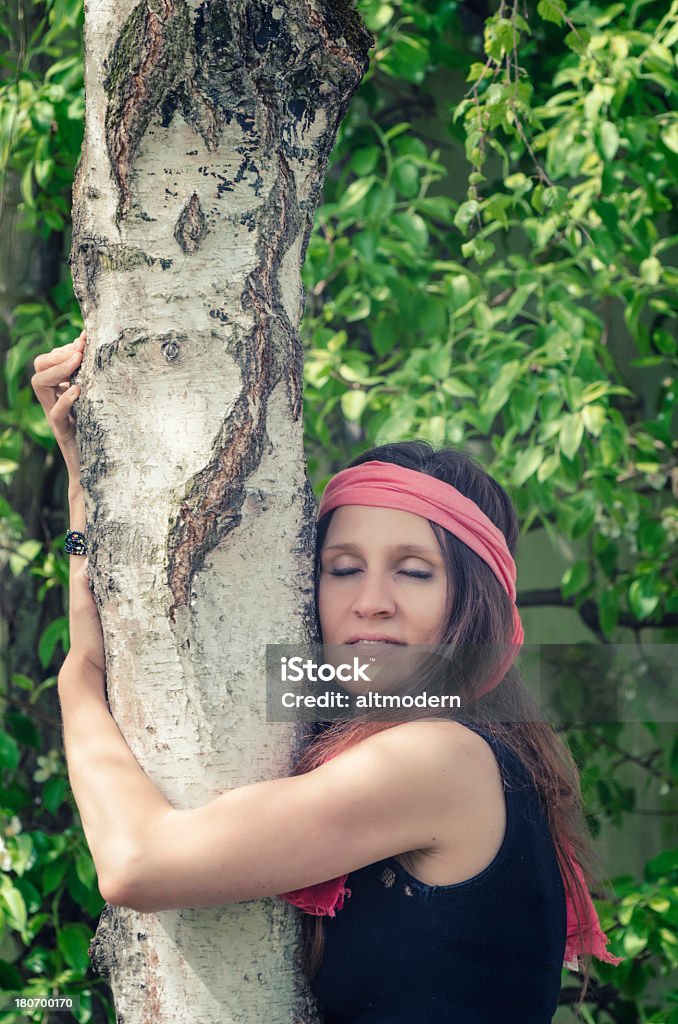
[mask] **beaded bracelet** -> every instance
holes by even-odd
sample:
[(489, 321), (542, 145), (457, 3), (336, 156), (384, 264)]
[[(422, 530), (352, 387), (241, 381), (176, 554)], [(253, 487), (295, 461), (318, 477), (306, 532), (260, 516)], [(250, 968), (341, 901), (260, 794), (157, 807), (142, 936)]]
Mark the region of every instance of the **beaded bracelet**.
[(67, 530), (64, 546), (65, 553), (79, 555), (87, 554), (86, 538), (84, 533), (77, 531)]

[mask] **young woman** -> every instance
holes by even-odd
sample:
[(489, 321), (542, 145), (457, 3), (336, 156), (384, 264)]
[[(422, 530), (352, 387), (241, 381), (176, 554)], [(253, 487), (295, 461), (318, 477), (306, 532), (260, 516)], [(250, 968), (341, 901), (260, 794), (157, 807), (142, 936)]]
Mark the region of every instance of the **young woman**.
[(89, 590), (82, 533), (85, 524), (72, 407), (80, 391), (68, 383), (82, 356), (84, 334), (71, 345), (36, 358), (32, 383), (65, 458), (70, 478), (71, 532), (71, 648), (58, 678), (69, 775), (105, 900), (144, 911), (204, 906), (279, 895), (303, 910), (308, 924), (307, 971), (330, 1024), (440, 1024), (458, 1019), (466, 1024), (549, 1024), (556, 1009), (564, 962), (578, 970), (583, 955), (587, 978), (591, 954), (615, 964), (593, 909), (581, 863), (591, 864), (575, 763), (550, 726), (542, 722), (512, 664), (524, 637), (515, 601), (515, 549), (519, 532), (516, 514), (505, 491), (469, 457), (450, 448), (435, 452), (426, 442), (412, 441), (372, 449), (330, 480), (319, 509), (316, 573), (317, 618), (323, 641), (369, 652), (371, 639), (416, 650), (415, 645), (440, 645), (444, 650), (503, 649), (490, 666), (472, 657), (461, 675), (430, 670), (428, 691), (463, 690), (463, 713), (455, 719), (427, 711), (418, 719), (398, 724), (375, 720), (324, 723), (309, 739), (294, 776), (231, 789), (201, 808), (174, 809), (143, 772), (114, 724), (105, 700), (103, 647), (97, 609)]

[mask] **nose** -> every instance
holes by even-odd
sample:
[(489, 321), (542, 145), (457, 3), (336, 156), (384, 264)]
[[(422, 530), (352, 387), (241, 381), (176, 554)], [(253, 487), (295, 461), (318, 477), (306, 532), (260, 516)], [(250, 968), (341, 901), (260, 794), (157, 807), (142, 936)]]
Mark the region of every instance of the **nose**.
[(352, 610), (362, 618), (368, 618), (376, 616), (384, 617), (392, 616), (396, 610), (396, 605), (387, 583), (376, 573), (365, 572), (360, 580), (353, 601)]

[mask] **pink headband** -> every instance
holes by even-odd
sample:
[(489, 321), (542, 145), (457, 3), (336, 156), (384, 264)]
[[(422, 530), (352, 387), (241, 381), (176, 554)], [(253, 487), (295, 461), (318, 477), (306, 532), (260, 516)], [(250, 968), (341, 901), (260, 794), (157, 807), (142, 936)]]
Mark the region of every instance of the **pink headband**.
[(516, 603), (516, 566), (503, 534), (476, 504), (451, 485), (424, 473), (377, 460), (372, 460), (339, 472), (328, 482), (319, 505), (318, 517), (341, 505), (362, 505), (397, 509), (409, 512), (438, 523), (463, 542), (490, 566), (513, 602), (514, 630), (508, 655), (502, 663), (500, 673), (483, 686), (478, 696), (482, 696), (499, 683), (518, 654), (525, 636)]

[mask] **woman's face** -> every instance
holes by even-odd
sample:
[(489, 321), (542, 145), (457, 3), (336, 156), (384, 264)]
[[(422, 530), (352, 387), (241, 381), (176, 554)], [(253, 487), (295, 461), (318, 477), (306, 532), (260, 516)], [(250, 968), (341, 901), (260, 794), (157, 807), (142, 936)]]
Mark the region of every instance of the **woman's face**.
[[(359, 505), (337, 507), (332, 518), (321, 554), (321, 565), (318, 589), (318, 607), (323, 644), (348, 644), (359, 638), (372, 635), (405, 644), (437, 643), (442, 634), (446, 611), (447, 583), (444, 560), (434, 533), (427, 519), (406, 511)], [(370, 652), (370, 646), (357, 644), (356, 651)]]

